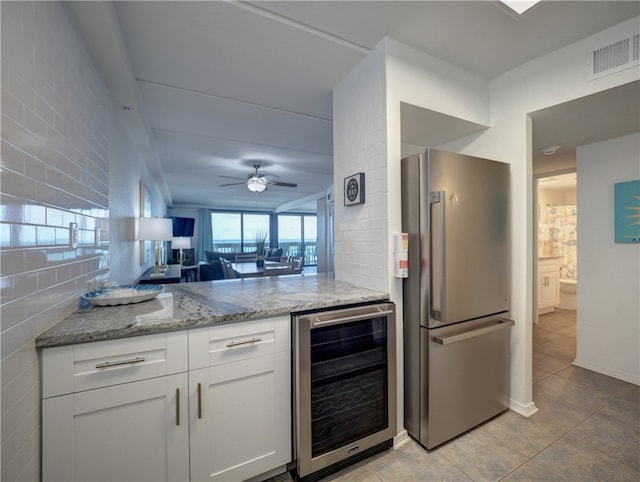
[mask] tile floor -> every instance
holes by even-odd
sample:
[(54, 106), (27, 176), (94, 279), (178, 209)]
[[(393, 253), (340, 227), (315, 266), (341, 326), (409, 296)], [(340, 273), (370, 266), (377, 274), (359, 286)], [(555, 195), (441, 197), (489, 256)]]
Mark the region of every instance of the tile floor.
[(412, 439), (398, 448), (376, 455), (323, 480), (340, 482), (417, 481), (574, 481), (578, 482), (605, 481), (640, 481), (640, 387), (635, 385), (570, 365), (575, 356), (575, 311), (559, 311), (541, 316), (533, 331), (534, 383), (534, 400), (540, 412), (527, 419), (513, 412), (507, 412), (470, 432), (429, 453)]

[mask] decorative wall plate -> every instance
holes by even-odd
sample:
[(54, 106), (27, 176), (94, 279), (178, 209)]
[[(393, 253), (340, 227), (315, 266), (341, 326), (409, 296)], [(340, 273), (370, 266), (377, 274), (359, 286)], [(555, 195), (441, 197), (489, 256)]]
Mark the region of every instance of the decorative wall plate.
[(344, 205), (346, 206), (360, 204), (365, 204), (365, 177), (364, 173), (357, 173), (344, 179)]

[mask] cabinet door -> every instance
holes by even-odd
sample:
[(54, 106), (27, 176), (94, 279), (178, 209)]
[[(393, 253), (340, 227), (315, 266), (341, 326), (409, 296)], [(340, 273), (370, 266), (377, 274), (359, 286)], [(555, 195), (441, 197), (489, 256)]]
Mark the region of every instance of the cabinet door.
[(45, 399), (43, 403), (43, 481), (185, 481), (189, 478), (188, 433), (187, 373), (178, 374)]
[(549, 260), (540, 261), (538, 267), (538, 308), (541, 313), (551, 311), (553, 311), (553, 307), (559, 304), (559, 271), (557, 262), (555, 259)]
[(189, 375), (190, 405), (191, 481), (218, 481), (243, 480), (270, 471), (291, 461), (290, 352), (287, 351), (192, 371)]

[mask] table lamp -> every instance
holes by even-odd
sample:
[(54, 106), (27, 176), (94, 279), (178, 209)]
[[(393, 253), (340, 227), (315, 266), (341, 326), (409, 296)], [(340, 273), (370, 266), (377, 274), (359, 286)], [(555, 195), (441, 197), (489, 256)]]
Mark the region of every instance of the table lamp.
[(178, 261), (180, 265), (184, 265), (185, 260), (184, 255), (184, 249), (190, 249), (190, 237), (174, 237), (172, 240), (172, 249), (179, 249)]
[(162, 262), (160, 254), (160, 241), (171, 241), (173, 237), (172, 219), (168, 218), (144, 218), (142, 217), (138, 219), (138, 240), (145, 240), (154, 241), (155, 265), (155, 272), (149, 276), (154, 277), (161, 277), (165, 275), (161, 271), (161, 266)]

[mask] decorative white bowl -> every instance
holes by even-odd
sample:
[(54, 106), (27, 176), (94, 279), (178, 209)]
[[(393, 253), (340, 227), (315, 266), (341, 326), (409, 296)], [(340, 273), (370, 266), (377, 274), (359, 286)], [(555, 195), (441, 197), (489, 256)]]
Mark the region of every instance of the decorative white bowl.
[(85, 294), (81, 298), (92, 304), (99, 306), (108, 306), (123, 305), (142, 302), (155, 298), (158, 294), (162, 293), (164, 289), (163, 285), (125, 285), (115, 288), (110, 288), (106, 290), (101, 290)]

